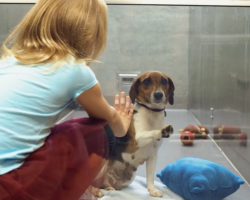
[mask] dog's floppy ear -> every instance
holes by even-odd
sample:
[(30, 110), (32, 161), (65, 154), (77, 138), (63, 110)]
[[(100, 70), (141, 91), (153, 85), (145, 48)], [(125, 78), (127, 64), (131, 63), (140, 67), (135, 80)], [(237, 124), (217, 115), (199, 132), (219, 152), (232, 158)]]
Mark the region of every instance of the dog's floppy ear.
[(174, 103), (174, 93), (175, 87), (172, 80), (169, 78), (168, 77), (169, 85), (169, 89), (168, 100), (171, 105), (175, 104)]
[(132, 103), (135, 103), (135, 99), (139, 91), (138, 89), (139, 87), (140, 79), (139, 78), (135, 78), (129, 92), (130, 100), (131, 98)]

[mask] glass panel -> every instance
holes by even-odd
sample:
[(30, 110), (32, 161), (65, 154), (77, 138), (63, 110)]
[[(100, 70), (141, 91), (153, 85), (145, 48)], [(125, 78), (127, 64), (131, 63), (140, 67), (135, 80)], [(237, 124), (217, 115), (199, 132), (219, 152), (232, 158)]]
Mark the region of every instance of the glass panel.
[[(189, 97), (190, 108), (200, 122), (212, 128), (221, 124), (226, 126), (231, 126), (238, 127), (249, 136), (250, 126), (249, 127), (250, 117), (250, 97), (249, 82), (250, 84), (249, 45), (250, 31), (249, 27), (250, 23), (249, 19), (250, 9), (246, 8), (206, 7), (191, 7), (190, 14), (190, 56), (189, 60), (190, 84)], [(216, 140), (217, 143), (235, 165), (245, 176), (250, 181), (250, 176), (246, 166), (249, 166), (250, 160), (250, 153), (249, 148), (240, 145), (241, 140)], [(213, 111), (210, 110), (212, 107)]]
[[(134, 77), (142, 72), (150, 70), (159, 70), (169, 75), (175, 84), (175, 106), (167, 106), (167, 114), (166, 123), (172, 123), (175, 131), (169, 140), (164, 141), (164, 145), (160, 149), (156, 171), (158, 172), (168, 164), (184, 156), (190, 156), (199, 157), (216, 162), (225, 166), (239, 176), (243, 176), (246, 181), (250, 182), (250, 175), (248, 171), (250, 164), (250, 150), (249, 146), (240, 145), (241, 139), (221, 139), (213, 140), (213, 128), (218, 125), (237, 126), (250, 137), (250, 86), (249, 45), (250, 27), (249, 20), (250, 8), (244, 7), (187, 6), (141, 5), (108, 5), (108, 35), (107, 46), (102, 56), (97, 60), (101, 62), (90, 64), (102, 87), (103, 93), (107, 100), (112, 104), (114, 95), (124, 89), (127, 94)], [(33, 4), (0, 4), (0, 43), (31, 7)], [(207, 126), (210, 132), (210, 137), (206, 140), (195, 140), (193, 147), (186, 147), (181, 144), (179, 130), (190, 124), (194, 125), (201, 124)], [(245, 183), (237, 193), (230, 196), (226, 200), (248, 199), (250, 194), (249, 184)], [(83, 110), (78, 110), (66, 118), (87, 116)], [(137, 175), (146, 176), (145, 168), (138, 168)], [(66, 112), (62, 113), (61, 118), (78, 106), (74, 105)], [(171, 152), (167, 157), (166, 152)]]
[(175, 94), (175, 103), (174, 107), (187, 109), (188, 83), (188, 47), (189, 35), (187, 34), (189, 30), (189, 7), (163, 6), (131, 6), (109, 5), (108, 37), (107, 46), (105, 52), (99, 59), (103, 63), (93, 64), (92, 67), (98, 77), (105, 95), (108, 99), (112, 99), (115, 94), (119, 91), (116, 74), (120, 72), (126, 73), (136, 71), (143, 72), (149, 70), (159, 70), (165, 73), (171, 77), (178, 88)]

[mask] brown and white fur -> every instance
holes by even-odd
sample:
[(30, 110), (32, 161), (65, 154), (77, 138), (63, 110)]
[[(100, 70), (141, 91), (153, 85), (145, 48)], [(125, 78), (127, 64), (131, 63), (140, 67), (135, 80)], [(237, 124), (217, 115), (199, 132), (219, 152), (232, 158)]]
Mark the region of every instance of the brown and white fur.
[[(157, 189), (154, 184), (154, 176), (158, 150), (162, 143), (164, 137), (168, 137), (174, 131), (171, 125), (164, 126), (164, 117), (165, 107), (168, 103), (172, 105), (174, 104), (174, 85), (171, 79), (166, 74), (156, 71), (149, 71), (142, 74), (137, 78), (134, 81), (129, 93), (132, 103), (134, 103), (134, 115), (127, 136), (127, 140), (123, 141), (122, 138), (118, 140), (114, 154), (109, 159), (107, 169), (105, 173), (103, 187), (109, 190), (118, 190), (132, 182), (135, 176), (136, 169), (146, 161), (146, 177), (148, 190), (151, 196), (158, 197), (162, 197), (162, 192)], [(143, 104), (150, 108), (155, 110), (149, 110), (140, 104)]]

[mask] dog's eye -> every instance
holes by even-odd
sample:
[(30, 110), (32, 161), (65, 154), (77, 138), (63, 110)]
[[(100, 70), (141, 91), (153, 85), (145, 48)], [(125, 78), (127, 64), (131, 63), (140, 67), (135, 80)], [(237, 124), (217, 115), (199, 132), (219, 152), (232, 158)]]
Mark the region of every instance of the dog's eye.
[(145, 86), (149, 86), (151, 84), (151, 80), (149, 79), (145, 79), (143, 82), (143, 83)]
[(161, 84), (163, 85), (167, 85), (168, 81), (165, 79), (161, 79)]

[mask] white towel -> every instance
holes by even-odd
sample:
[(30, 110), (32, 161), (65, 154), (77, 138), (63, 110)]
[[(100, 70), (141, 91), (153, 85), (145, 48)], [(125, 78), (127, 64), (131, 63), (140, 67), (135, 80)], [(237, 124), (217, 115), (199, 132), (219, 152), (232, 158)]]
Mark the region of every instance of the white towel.
[[(105, 194), (104, 195), (103, 197), (98, 199), (99, 200), (184, 200), (184, 199), (167, 188), (166, 186), (159, 182), (155, 181), (155, 185), (158, 189), (162, 191), (163, 195), (164, 196), (160, 198), (150, 196), (149, 192), (148, 192), (146, 184), (146, 180), (144, 177), (136, 176), (134, 181), (131, 184), (124, 188), (119, 191), (109, 191), (103, 190), (101, 191)], [(83, 195), (81, 199), (79, 200), (84, 199)]]

